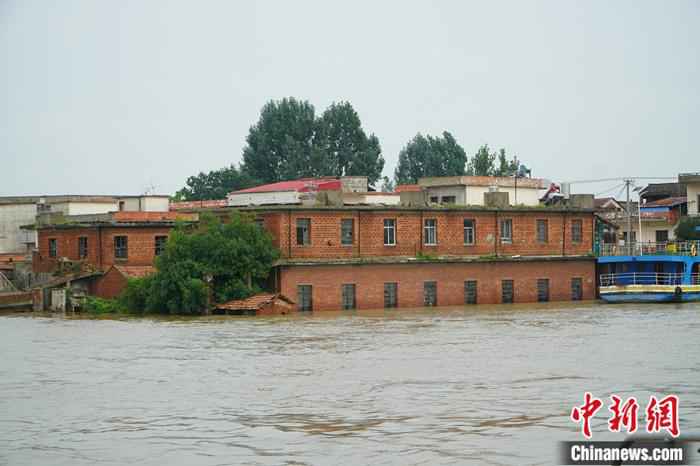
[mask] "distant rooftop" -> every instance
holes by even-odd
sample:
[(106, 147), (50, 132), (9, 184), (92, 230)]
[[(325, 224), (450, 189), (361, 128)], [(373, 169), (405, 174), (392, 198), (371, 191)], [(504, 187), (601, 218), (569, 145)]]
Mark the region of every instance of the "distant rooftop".
[(0, 196), (0, 205), (17, 204), (34, 204), (42, 202), (51, 203), (79, 202), (100, 203), (112, 203), (116, 202), (120, 199), (149, 197), (150, 198), (169, 198), (168, 195), (147, 194), (141, 195), (79, 195), (65, 194), (63, 195), (45, 195), (23, 196)]
[(303, 179), (284, 181), (262, 185), (232, 192), (230, 194), (258, 193), (273, 192), (304, 192), (313, 191), (336, 190), (342, 190), (342, 181), (335, 178), (301, 178)]
[[(514, 187), (516, 183), (515, 177), (476, 176), (452, 176), (450, 177), (426, 177), (418, 179), (418, 185), (423, 187), (438, 186), (454, 186), (459, 185), (488, 187), (492, 186), (505, 187)], [(545, 189), (545, 183), (543, 179), (535, 178), (517, 178), (517, 187), (528, 188)]]

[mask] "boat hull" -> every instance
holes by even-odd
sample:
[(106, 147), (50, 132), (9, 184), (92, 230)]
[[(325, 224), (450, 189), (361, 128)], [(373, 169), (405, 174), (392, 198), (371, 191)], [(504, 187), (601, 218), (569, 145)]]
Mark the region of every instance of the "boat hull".
[(607, 302), (613, 303), (678, 302), (700, 302), (700, 285), (628, 285), (626, 286), (609, 286), (600, 288), (600, 297)]

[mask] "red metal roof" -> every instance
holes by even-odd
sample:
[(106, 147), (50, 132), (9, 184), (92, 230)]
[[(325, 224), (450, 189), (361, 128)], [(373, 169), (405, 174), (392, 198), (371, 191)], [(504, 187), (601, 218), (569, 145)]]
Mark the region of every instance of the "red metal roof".
[(420, 185), (416, 184), (406, 184), (402, 185), (398, 185), (394, 188), (396, 193), (407, 192), (418, 192), (422, 191)]
[(294, 304), (294, 302), (282, 294), (264, 293), (260, 293), (245, 299), (239, 300), (234, 300), (224, 303), (216, 305), (216, 309), (233, 310), (255, 310), (259, 309), (263, 306), (272, 302), (277, 299), (282, 300), (290, 304)]
[(655, 201), (642, 204), (641, 207), (642, 209), (646, 208), (659, 207), (672, 207), (683, 204), (687, 202), (687, 197), (670, 197), (668, 198), (662, 199)]
[(233, 192), (229, 194), (276, 192), (287, 192), (291, 191), (295, 192), (324, 191), (340, 190), (342, 186), (341, 181), (337, 179), (319, 178), (308, 178), (304, 179), (285, 181), (258, 186)]

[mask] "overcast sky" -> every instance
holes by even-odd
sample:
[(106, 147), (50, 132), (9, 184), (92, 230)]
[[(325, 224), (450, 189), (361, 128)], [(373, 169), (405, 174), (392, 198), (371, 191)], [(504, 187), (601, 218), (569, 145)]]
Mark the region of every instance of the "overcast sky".
[[(385, 174), (392, 175), (399, 151), (416, 133), (435, 134), (450, 130), (470, 156), (484, 143), (517, 155), (537, 176), (563, 181), (628, 176), (674, 176), (681, 171), (700, 171), (700, 1), (434, 1), (278, 1), (68, 1), (0, 0), (0, 195), (39, 194), (139, 194), (152, 185), (158, 193), (169, 194), (182, 187), (187, 176), (239, 162), (246, 135), (266, 100), (291, 96), (309, 100), (320, 114), (332, 101), (349, 100), (360, 115), (365, 130), (379, 136), (386, 162)], [(616, 187), (614, 182), (600, 186), (577, 185), (574, 191), (591, 192)]]

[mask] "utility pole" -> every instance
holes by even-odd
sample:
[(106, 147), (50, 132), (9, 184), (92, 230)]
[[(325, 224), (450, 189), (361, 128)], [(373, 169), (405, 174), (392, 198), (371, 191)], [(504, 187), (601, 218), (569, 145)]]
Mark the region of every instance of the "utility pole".
[[(630, 186), (633, 181), (632, 179), (625, 179), (626, 195), (627, 227), (627, 243), (631, 244), (632, 231), (631, 228), (632, 223), (631, 220), (631, 215), (630, 192)], [(628, 247), (628, 244), (624, 245)], [(631, 252), (631, 247), (630, 250)]]

